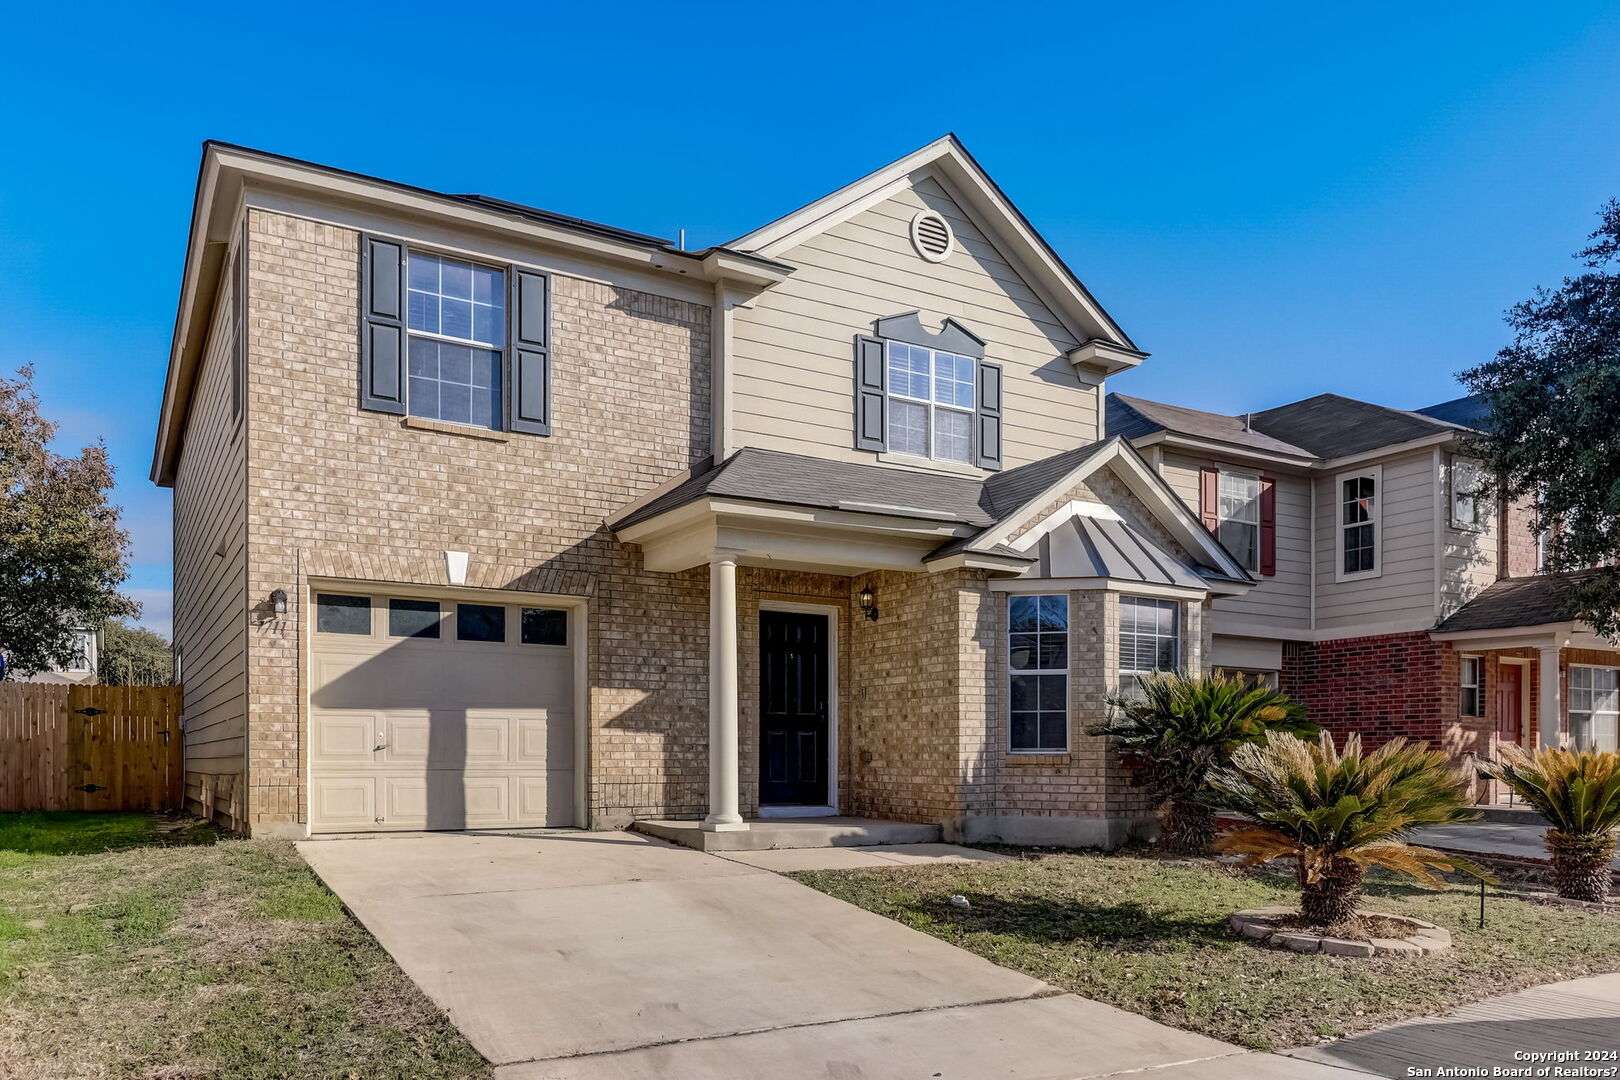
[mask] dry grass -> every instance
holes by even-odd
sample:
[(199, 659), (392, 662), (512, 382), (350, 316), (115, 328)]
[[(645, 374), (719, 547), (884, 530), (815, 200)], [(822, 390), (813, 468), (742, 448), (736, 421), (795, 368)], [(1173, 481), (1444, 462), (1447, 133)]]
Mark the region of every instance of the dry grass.
[[(1491, 892), (1486, 929), (1478, 929), (1478, 887), (1458, 886), (1435, 892), (1377, 877), (1366, 886), (1367, 907), (1444, 926), (1453, 935), (1453, 950), (1427, 958), (1343, 958), (1267, 949), (1235, 936), (1224, 925), (1229, 915), (1241, 909), (1298, 902), (1291, 878), (1260, 871), (1238, 872), (1211, 862), (1078, 853), (1028, 854), (1016, 861), (877, 870), (804, 872), (792, 875), (802, 882), (1066, 989), (1190, 1030), (1264, 1050), (1321, 1042), (1413, 1016), (1443, 1012), (1466, 1002), (1551, 981), (1620, 970), (1620, 919), (1601, 913), (1543, 906)], [(972, 906), (964, 911), (949, 904), (952, 894), (966, 895)]]
[[(0, 1076), (39, 1080), (288, 1078), (435, 1078), (488, 1076), (487, 1065), (310, 872), (288, 843), (223, 839), (207, 846), (118, 846), (100, 854), (56, 855), (0, 850)], [(107, 832), (106, 824), (85, 820), (86, 830)]]

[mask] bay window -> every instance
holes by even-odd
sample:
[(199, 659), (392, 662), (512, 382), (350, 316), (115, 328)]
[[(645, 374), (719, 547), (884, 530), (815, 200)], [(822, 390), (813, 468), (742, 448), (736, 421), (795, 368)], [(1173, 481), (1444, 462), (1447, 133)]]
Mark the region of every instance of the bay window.
[(1066, 594), (1016, 595), (1009, 597), (1008, 648), (1009, 689), (1009, 749), (1014, 752), (1061, 752), (1068, 749), (1068, 598)]

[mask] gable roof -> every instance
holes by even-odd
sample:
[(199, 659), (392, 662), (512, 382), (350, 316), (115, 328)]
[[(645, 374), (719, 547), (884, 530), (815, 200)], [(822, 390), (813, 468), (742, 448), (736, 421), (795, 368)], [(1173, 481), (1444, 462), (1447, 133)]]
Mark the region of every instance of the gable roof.
[(1436, 632), (1449, 632), (1506, 629), (1574, 621), (1570, 605), (1572, 588), (1583, 580), (1606, 570), (1587, 570), (1560, 574), (1543, 574), (1498, 580), (1437, 625)]
[(1255, 429), (1241, 417), (1225, 415), (1110, 393), (1106, 400), (1106, 427), (1108, 432), (1133, 440), (1158, 431), (1173, 432), (1263, 452), (1308, 458), (1316, 456), (1309, 451)]
[(1148, 355), (1142, 352), (953, 134), (948, 134), (814, 201), (730, 241), (725, 247), (773, 259), (882, 199), (921, 172), (933, 176), (969, 214), (1049, 305), (1083, 345), (1108, 354), (1104, 362), (1115, 371), (1133, 366)]
[(1491, 407), (1485, 394), (1476, 394), (1454, 399), (1424, 408), (1415, 411), (1421, 414), (1439, 420), (1471, 428), (1477, 430), (1482, 430), (1490, 415)]

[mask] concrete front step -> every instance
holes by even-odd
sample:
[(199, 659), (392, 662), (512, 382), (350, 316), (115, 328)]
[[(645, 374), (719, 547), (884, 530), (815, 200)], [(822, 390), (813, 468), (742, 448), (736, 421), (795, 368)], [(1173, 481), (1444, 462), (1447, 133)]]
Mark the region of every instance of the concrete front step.
[(1547, 826), (1549, 823), (1545, 817), (1531, 807), (1522, 805), (1480, 805), (1481, 821), (1513, 823)]
[(632, 829), (651, 836), (704, 851), (759, 851), (779, 849), (845, 847), (938, 843), (942, 838), (941, 826), (850, 817), (834, 816), (792, 819), (778, 818), (750, 821), (746, 830), (719, 832), (703, 831), (697, 821), (661, 820), (639, 820), (632, 825)]

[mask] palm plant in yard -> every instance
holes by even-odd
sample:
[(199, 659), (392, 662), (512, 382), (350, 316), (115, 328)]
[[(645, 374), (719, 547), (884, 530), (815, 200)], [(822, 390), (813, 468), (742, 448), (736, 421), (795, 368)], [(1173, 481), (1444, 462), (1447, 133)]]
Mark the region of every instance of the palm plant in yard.
[(1347, 737), (1341, 754), (1326, 731), (1311, 743), (1286, 732), (1272, 732), (1264, 742), (1237, 747), (1228, 765), (1211, 771), (1209, 782), (1216, 803), (1255, 819), (1256, 824), (1240, 828), (1216, 843), (1216, 850), (1244, 856), (1243, 866), (1291, 856), (1297, 858), (1302, 920), (1311, 926), (1334, 926), (1350, 920), (1358, 907), (1366, 871), (1375, 866), (1404, 873), (1434, 888), (1441, 884), (1437, 871), (1458, 870), (1485, 877), (1482, 871), (1462, 859), (1404, 842), (1411, 829), (1475, 819), (1467, 773), (1453, 767), (1445, 753), (1398, 738), (1364, 755), (1357, 734)]
[(1195, 677), (1177, 673), (1160, 673), (1141, 677), (1139, 691), (1109, 696), (1109, 720), (1090, 729), (1091, 734), (1111, 737), (1118, 753), (1134, 767), (1133, 783), (1146, 787), (1159, 808), (1162, 846), (1177, 851), (1206, 851), (1217, 832), (1214, 811), (1202, 798), (1209, 769), (1226, 762), (1236, 748), (1278, 729), (1310, 735), (1317, 729), (1305, 721), (1303, 708), (1279, 691), (1241, 677), (1215, 674)]
[(1498, 760), (1481, 762), (1481, 771), (1505, 784), (1549, 820), (1551, 827), (1543, 839), (1549, 853), (1555, 886), (1560, 896), (1585, 901), (1601, 901), (1606, 898), (1620, 831), (1620, 753), (1592, 750), (1577, 752), (1547, 747), (1530, 753), (1514, 744), (1501, 745)]

